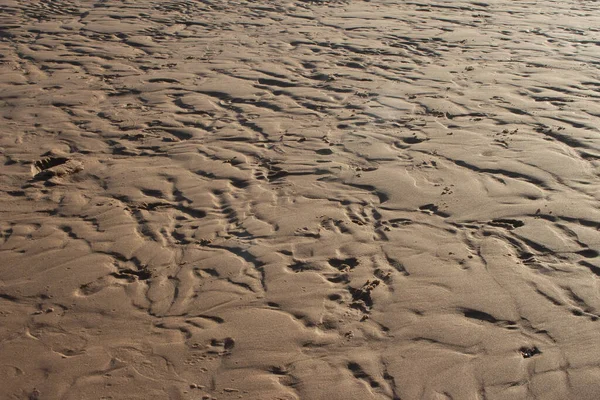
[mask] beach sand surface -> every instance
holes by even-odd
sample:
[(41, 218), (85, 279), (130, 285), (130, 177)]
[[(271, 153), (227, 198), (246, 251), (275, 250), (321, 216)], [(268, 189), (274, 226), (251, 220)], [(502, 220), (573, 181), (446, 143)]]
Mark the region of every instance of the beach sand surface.
[(451, 0), (246, 1), (236, 0), (0, 0), (0, 398), (35, 400), (125, 399), (434, 400), (600, 399), (600, 100), (600, 4), (592, 1)]

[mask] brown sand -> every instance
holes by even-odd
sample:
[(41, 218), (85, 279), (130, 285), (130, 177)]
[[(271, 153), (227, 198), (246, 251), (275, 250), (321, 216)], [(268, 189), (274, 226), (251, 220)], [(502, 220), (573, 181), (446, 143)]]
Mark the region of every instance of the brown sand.
[(413, 1), (71, 0), (1, 0), (0, 5), (0, 163), (0, 398), (5, 399), (557, 399), (600, 399), (600, 220), (598, 167), (600, 156), (600, 7), (596, 1)]

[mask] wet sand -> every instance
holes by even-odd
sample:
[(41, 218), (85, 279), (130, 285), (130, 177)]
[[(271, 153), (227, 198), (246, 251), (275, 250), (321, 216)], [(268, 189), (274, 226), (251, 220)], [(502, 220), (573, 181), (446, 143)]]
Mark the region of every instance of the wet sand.
[(590, 1), (314, 1), (2, 0), (0, 4), (0, 368), (2, 399), (314, 399), (596, 399), (600, 398), (600, 206), (600, 71), (600, 5)]

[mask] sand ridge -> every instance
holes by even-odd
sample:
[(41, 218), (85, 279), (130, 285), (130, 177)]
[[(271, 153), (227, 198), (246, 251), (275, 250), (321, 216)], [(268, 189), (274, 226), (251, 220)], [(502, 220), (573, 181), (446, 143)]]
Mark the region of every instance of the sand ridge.
[(600, 340), (598, 166), (600, 147), (598, 125), (600, 86), (597, 64), (600, 18), (594, 2), (454, 1), (313, 1), (5, 0), (0, 3), (0, 260), (0, 399), (597, 399), (600, 395)]

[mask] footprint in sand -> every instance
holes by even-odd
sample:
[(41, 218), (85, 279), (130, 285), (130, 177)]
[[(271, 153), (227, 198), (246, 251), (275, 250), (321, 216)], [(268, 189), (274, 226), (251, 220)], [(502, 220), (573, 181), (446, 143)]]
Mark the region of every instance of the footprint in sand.
[(34, 162), (32, 165), (31, 169), (34, 180), (48, 180), (55, 177), (61, 177), (75, 173), (83, 170), (83, 164), (79, 161), (64, 157), (60, 157), (48, 156)]

